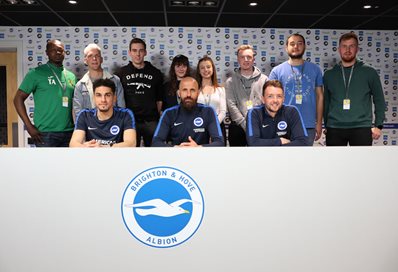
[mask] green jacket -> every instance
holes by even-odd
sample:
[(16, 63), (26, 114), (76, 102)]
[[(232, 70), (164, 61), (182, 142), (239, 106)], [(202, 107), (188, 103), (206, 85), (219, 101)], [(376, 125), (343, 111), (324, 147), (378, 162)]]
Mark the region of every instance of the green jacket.
[[(336, 64), (333, 68), (325, 72), (324, 77), (324, 121), (325, 127), (338, 128), (347, 128), (372, 127), (372, 103), (373, 101), (375, 118), (374, 125), (378, 126), (382, 125), (385, 117), (385, 101), (382, 87), (378, 73), (375, 69), (365, 64), (361, 61), (357, 60), (353, 67), (351, 80), (347, 92), (345, 86), (342, 71), (343, 70), (346, 78), (345, 83), (348, 85), (351, 69), (351, 67), (346, 67), (342, 68), (341, 64)], [(343, 110), (343, 103), (344, 99), (350, 99), (350, 110)]]

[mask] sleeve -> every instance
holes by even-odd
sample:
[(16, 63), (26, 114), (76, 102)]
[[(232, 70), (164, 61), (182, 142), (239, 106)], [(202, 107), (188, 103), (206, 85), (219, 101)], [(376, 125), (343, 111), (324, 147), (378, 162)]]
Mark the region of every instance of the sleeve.
[(156, 93), (156, 101), (163, 101), (164, 91), (164, 80), (163, 75), (159, 70), (159, 80), (157, 84)]
[(75, 129), (76, 130), (81, 130), (86, 131), (88, 126), (87, 125), (86, 114), (86, 110), (81, 110), (83, 111), (80, 111), (76, 118)]
[(246, 125), (246, 137), (248, 145), (249, 146), (279, 146), (281, 145), (281, 141), (278, 137), (274, 138), (268, 139), (261, 138), (260, 128), (261, 124), (261, 121), (259, 117), (258, 112), (251, 108), (248, 112), (247, 116)]
[(203, 144), (203, 146), (224, 146), (224, 141), (222, 133), (219, 122), (218, 123), (217, 115), (213, 108), (211, 107), (207, 107), (208, 111), (207, 115), (208, 117), (209, 122), (208, 129), (211, 141), (209, 144)]
[(160, 119), (154, 134), (152, 141), (152, 147), (168, 147), (172, 146), (167, 143), (167, 138), (169, 134), (171, 125), (170, 119), (169, 110), (165, 110), (162, 115)]
[(327, 128), (328, 124), (327, 125), (329, 109), (330, 97), (328, 82), (327, 78), (328, 76), (328, 72), (329, 71), (325, 72), (323, 79), (324, 89), (324, 112), (323, 116), (324, 124), (325, 128)]
[(222, 123), (224, 121), (226, 114), (227, 109), (226, 102), (226, 95), (225, 88), (223, 87), (219, 87), (220, 97), (220, 103), (219, 107), (218, 119), (219, 123)]
[(319, 66), (317, 64), (316, 67), (316, 72), (315, 87), (319, 87), (323, 86), (323, 81), (322, 72)]
[(33, 75), (34, 70), (30, 70), (26, 75), (23, 80), (19, 87), (19, 91), (20, 90), (27, 94), (31, 94), (36, 88), (36, 82), (34, 74)]
[(114, 80), (116, 88), (117, 101), (116, 104), (117, 107), (125, 108), (126, 107), (125, 102), (124, 94), (124, 90), (119, 77), (115, 75), (114, 76)]
[(290, 143), (282, 146), (307, 146), (307, 137), (308, 135), (301, 115), (297, 108), (292, 106), (286, 109), (289, 110), (288, 116), (291, 129)]
[(271, 71), (268, 77), (269, 80), (278, 80), (278, 76), (277, 75), (275, 67), (276, 68), (275, 66)]
[(73, 101), (73, 110), (75, 114), (75, 116), (77, 116), (79, 112), (83, 109), (82, 104), (83, 99), (82, 92), (82, 86), (81, 82), (78, 82), (75, 86), (74, 90)]
[(233, 88), (233, 79), (231, 76), (226, 82), (225, 88), (226, 96), (226, 101), (229, 113), (232, 121), (236, 122), (239, 126), (240, 125), (245, 122), (245, 118), (240, 111), (238, 107), (238, 102), (235, 96)]
[(135, 120), (133, 112), (129, 109), (125, 109), (126, 115), (123, 122), (124, 128), (124, 130), (131, 129), (136, 129), (135, 124)]
[(372, 79), (371, 84), (371, 89), (372, 97), (374, 105), (374, 112), (375, 118), (374, 125), (377, 126), (383, 125), (383, 124), (385, 117), (385, 100), (382, 86), (380, 80), (379, 76), (376, 70), (373, 69)]

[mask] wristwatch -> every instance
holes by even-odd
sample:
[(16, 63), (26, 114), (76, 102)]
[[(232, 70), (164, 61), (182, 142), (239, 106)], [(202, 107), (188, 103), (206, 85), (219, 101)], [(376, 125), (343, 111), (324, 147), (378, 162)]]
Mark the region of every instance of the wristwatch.
[(111, 147), (115, 144), (112, 142), (109, 144), (110, 146)]
[(383, 125), (382, 125), (375, 126), (379, 129), (382, 130), (383, 129)]

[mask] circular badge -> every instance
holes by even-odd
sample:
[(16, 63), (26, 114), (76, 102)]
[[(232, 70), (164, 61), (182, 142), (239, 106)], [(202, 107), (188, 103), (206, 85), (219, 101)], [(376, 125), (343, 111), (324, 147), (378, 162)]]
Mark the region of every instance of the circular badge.
[(287, 123), (285, 121), (281, 121), (277, 124), (277, 128), (280, 130), (285, 130), (287, 127)]
[(203, 125), (203, 119), (200, 117), (198, 117), (194, 119), (194, 122), (193, 122), (196, 127), (199, 127)]
[(202, 193), (196, 182), (187, 174), (180, 170), (170, 167), (155, 167), (146, 170), (140, 173), (131, 180), (124, 192), (121, 205), (121, 210), (124, 223), (130, 233), (139, 241), (151, 247), (164, 248), (174, 247), (183, 243), (192, 237), (199, 227), (202, 221), (204, 213), (204, 201)]
[(110, 128), (110, 132), (112, 135), (116, 135), (118, 134), (120, 130), (119, 126), (115, 125), (114, 125)]

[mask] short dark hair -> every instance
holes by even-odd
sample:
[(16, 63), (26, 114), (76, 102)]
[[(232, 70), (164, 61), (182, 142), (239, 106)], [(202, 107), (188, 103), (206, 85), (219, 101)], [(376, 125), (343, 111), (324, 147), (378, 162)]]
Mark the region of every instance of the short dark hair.
[(114, 93), (115, 95), (116, 89), (114, 82), (110, 79), (106, 78), (104, 79), (100, 78), (100, 79), (94, 81), (93, 84), (93, 92), (95, 93), (96, 88), (103, 86), (105, 87), (109, 87), (112, 91), (113, 95)]
[(358, 36), (354, 33), (352, 32), (348, 32), (350, 33), (346, 33), (342, 35), (339, 39), (339, 44), (343, 41), (347, 40), (352, 39), (356, 40), (356, 43), (359, 44), (358, 40)]
[(282, 83), (278, 80), (268, 80), (268, 82), (267, 80), (263, 86), (263, 90), (262, 93), (263, 97), (265, 93), (265, 89), (270, 86), (277, 88), (281, 88), (282, 90), (283, 91), (284, 91)]
[(145, 50), (146, 50), (146, 45), (145, 41), (139, 38), (134, 38), (130, 41), (129, 46), (129, 52), (131, 49), (131, 45), (134, 44), (138, 43), (143, 45)]
[(286, 40), (286, 45), (288, 45), (288, 41), (290, 38), (295, 36), (303, 38), (302, 39), (305, 46), (306, 42), (304, 36), (298, 33), (294, 33), (290, 35), (289, 35)]

